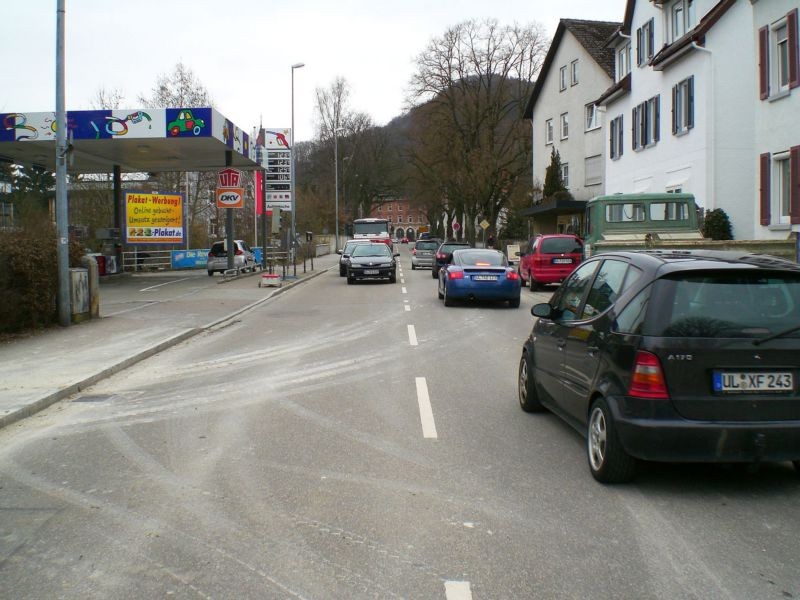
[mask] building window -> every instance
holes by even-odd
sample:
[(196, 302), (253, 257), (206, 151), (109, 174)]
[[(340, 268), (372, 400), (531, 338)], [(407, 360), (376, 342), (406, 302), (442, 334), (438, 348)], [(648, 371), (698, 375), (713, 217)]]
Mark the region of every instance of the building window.
[(654, 39), (654, 19), (651, 19), (637, 30), (637, 65), (641, 67), (647, 64), (649, 60), (653, 57), (655, 44)]
[(569, 167), (568, 163), (561, 163), (561, 176), (564, 187), (568, 189), (569, 187)]
[(788, 28), (785, 22), (774, 31), (775, 47), (775, 86), (777, 91), (784, 91), (789, 89), (789, 51)]
[(379, 205), (377, 208), (377, 213), (381, 213), (382, 209), (383, 208)]
[(569, 122), (568, 113), (564, 113), (560, 115), (561, 131), (561, 139), (563, 140), (569, 138)]
[(585, 106), (586, 112), (586, 120), (585, 127), (586, 131), (588, 131), (599, 128), (601, 126), (600, 119), (600, 112), (595, 104), (589, 104)]
[(782, 18), (770, 26), (762, 27), (759, 31), (759, 78), (760, 96), (762, 100), (775, 96), (782, 95), (790, 90), (800, 86), (800, 50), (798, 50), (798, 9), (794, 9)]
[(402, 212), (403, 208), (402, 204), (398, 203), (397, 204), (397, 210), (398, 212)]
[(633, 122), (632, 127), (632, 148), (635, 150), (640, 150), (655, 144), (659, 141), (660, 119), (660, 96), (655, 96), (633, 108), (632, 115)]
[(589, 186), (602, 184), (603, 178), (603, 158), (601, 154), (585, 158), (585, 185)]
[(392, 210), (392, 204), (390, 203), (388, 204), (387, 205), (387, 211), (391, 212)]
[(560, 88), (559, 86), (560, 91), (564, 91), (567, 86), (567, 65), (560, 67)]
[(695, 0), (677, 0), (669, 6), (668, 19), (668, 41), (671, 43), (680, 38), (695, 26), (696, 22), (696, 5)]
[(553, 119), (547, 119), (545, 125), (545, 144), (552, 144), (553, 142), (554, 130)]
[(694, 77), (692, 76), (682, 81), (672, 88), (672, 94), (673, 109), (672, 114), (672, 131), (674, 135), (677, 135), (685, 133), (694, 126)]
[(571, 61), (571, 85), (573, 86), (578, 84), (578, 60)]
[(611, 159), (619, 159), (623, 154), (623, 143), (624, 139), (623, 120), (623, 115), (619, 115), (611, 121), (609, 126), (610, 136), (609, 155)]
[(621, 80), (630, 72), (631, 66), (631, 46), (629, 41), (617, 50), (616, 66), (617, 68), (617, 81)]
[(790, 223), (791, 198), (790, 175), (791, 174), (790, 167), (789, 153), (783, 153), (774, 155), (773, 168), (773, 185), (774, 189), (773, 200), (774, 211), (778, 218), (779, 223)]

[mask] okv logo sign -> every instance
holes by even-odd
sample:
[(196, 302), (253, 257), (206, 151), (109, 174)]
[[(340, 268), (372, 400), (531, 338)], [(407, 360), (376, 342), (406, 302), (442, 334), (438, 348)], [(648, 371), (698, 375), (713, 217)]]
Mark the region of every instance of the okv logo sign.
[(244, 204), (244, 188), (238, 187), (241, 179), (241, 173), (237, 170), (229, 168), (219, 172), (218, 177), (218, 186), (216, 190), (216, 206), (219, 208), (243, 208)]

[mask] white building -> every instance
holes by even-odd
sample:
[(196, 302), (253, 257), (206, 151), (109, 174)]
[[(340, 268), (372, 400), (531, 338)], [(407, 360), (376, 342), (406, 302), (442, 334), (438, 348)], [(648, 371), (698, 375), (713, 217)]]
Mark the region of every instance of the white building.
[(574, 200), (557, 198), (547, 199), (535, 198), (535, 206), (520, 213), (534, 218), (535, 233), (559, 233), (579, 230), (585, 201), (604, 192), (604, 137), (602, 131), (602, 116), (593, 102), (614, 80), (614, 53), (606, 45), (611, 35), (619, 29), (621, 23), (561, 19), (526, 108), (525, 117), (531, 120), (533, 157), (532, 162), (534, 187), (541, 190), (553, 148), (559, 152), (562, 166), (562, 177)]
[[(760, 101), (759, 29), (767, 27), (770, 56), (783, 52), (784, 69), (791, 80), (788, 65), (797, 65), (797, 34), (790, 34), (793, 13), (796, 24), (798, 0), (628, 0), (623, 26), (610, 43), (615, 53), (615, 83), (596, 100), (605, 109), (606, 157), (606, 193), (667, 192), (688, 192), (694, 194), (699, 206), (706, 209), (722, 208), (730, 216), (735, 239), (786, 237), (789, 223), (773, 219), (772, 210), (767, 224), (759, 226), (762, 216), (759, 169), (770, 169), (770, 178), (785, 181), (792, 145), (800, 144), (800, 122), (797, 118), (799, 101), (790, 84), (781, 84)], [(778, 47), (779, 32), (785, 37), (785, 47)], [(777, 206), (782, 200), (770, 196), (770, 206)]]

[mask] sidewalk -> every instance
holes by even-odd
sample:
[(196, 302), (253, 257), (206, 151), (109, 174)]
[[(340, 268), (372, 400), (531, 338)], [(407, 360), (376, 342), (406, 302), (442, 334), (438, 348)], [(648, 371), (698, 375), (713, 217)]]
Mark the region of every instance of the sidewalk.
[[(0, 428), (5, 427), (159, 352), (242, 313), (297, 285), (338, 267), (339, 256), (334, 253), (314, 259), (314, 270), (303, 273), (303, 263), (298, 264), (297, 279), (284, 281), (281, 287), (257, 287), (262, 272), (251, 273), (220, 284), (221, 278), (203, 281), (203, 289), (190, 295), (161, 302), (144, 302), (130, 298), (132, 308), (111, 312), (104, 310), (103, 297), (117, 292), (111, 284), (101, 283), (101, 318), (64, 328), (56, 327), (32, 336), (0, 345)], [(180, 277), (180, 272), (173, 272), (173, 277)]]

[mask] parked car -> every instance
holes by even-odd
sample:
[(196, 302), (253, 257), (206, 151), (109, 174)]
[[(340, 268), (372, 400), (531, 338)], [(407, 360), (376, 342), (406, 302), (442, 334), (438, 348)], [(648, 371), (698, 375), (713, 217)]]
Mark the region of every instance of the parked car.
[(403, 237), (400, 239), (400, 243), (403, 244), (407, 244), (409, 243), (409, 239), (407, 237)]
[(456, 300), (483, 300), (506, 301), (510, 307), (517, 308), (520, 304), (520, 278), (515, 269), (510, 267), (504, 254), (498, 250), (466, 248), (454, 250), (447, 264), (439, 270), (438, 297), (444, 300), (444, 306), (452, 306)]
[(527, 251), (520, 255), (519, 273), (522, 279), (522, 286), (529, 285), (532, 291), (538, 290), (545, 284), (559, 283), (571, 274), (583, 260), (583, 244), (578, 236), (567, 234), (555, 234), (551, 235), (539, 235), (530, 240)]
[(372, 243), (370, 244), (359, 244), (354, 247), (347, 261), (347, 284), (354, 284), (357, 280), (368, 279), (388, 279), (390, 283), (395, 283), (397, 266), (395, 258), (399, 256), (399, 253), (395, 253), (384, 243)]
[(346, 241), (344, 247), (337, 252), (340, 254), (339, 269), (340, 278), (346, 276), (347, 262), (354, 247), (359, 244), (365, 244), (374, 243), (368, 239), (351, 239)]
[(431, 268), (434, 264), (436, 252), (441, 243), (440, 240), (429, 238), (427, 239), (421, 239), (416, 242), (411, 258), (412, 270), (419, 268)]
[(432, 266), (432, 278), (438, 278), (439, 270), (448, 263), (453, 250), (458, 249), (470, 248), (472, 246), (467, 242), (445, 241), (437, 249), (435, 256), (435, 260)]
[(634, 477), (638, 461), (736, 462), (791, 461), (800, 472), (800, 265), (780, 259), (740, 253), (696, 250), (603, 253), (586, 261), (564, 282), (548, 303), (535, 305), (531, 313), (539, 318), (524, 345), (518, 371), (519, 403), (529, 413), (549, 409), (586, 436), (589, 467), (594, 478), (602, 482), (624, 482)]
[[(214, 272), (225, 272), (228, 268), (227, 240), (213, 242), (209, 251), (207, 265), (207, 272), (209, 276), (213, 276)], [(235, 240), (234, 259), (234, 268), (241, 273), (250, 270), (254, 271), (256, 266), (254, 254), (243, 240)]]

